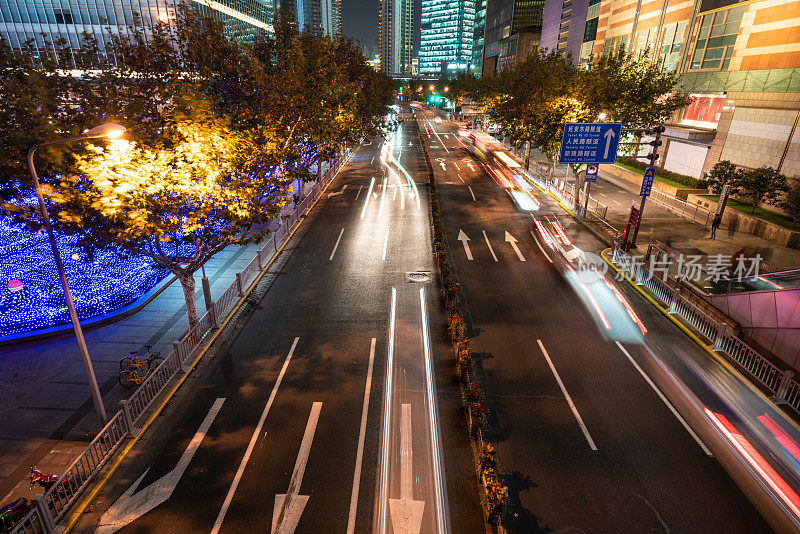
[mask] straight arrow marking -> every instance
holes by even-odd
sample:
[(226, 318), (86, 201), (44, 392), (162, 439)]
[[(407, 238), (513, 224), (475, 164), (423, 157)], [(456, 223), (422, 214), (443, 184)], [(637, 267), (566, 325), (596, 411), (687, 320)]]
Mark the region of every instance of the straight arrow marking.
[(467, 165), (467, 166), (470, 170), (474, 172), (475, 170), (475, 169), (472, 163), (470, 161)]
[(517, 239), (512, 236), (507, 230), (505, 233), (505, 242), (509, 242), (520, 261), (525, 262), (526, 260), (519, 249), (517, 245)]
[(400, 480), (401, 486), (400, 499), (389, 499), (389, 505), (391, 518), (394, 532), (405, 534), (416, 534), (420, 533), (425, 501), (413, 501), (413, 460), (411, 426), (411, 404), (401, 404), (401, 425), (400, 432), (401, 436), (400, 459), (401, 465)]
[(225, 398), (217, 398), (181, 457), (174, 469), (144, 489), (134, 494), (139, 485), (149, 471), (149, 467), (117, 500), (101, 517), (96, 533), (103, 534), (111, 534), (127, 525), (169, 499), (200, 445), (212, 423), (224, 403)]
[(458, 235), (457, 240), (461, 241), (464, 247), (465, 253), (469, 261), (473, 261), (473, 257), (468, 243), (469, 239), (467, 235), (461, 229)]
[(309, 496), (300, 496), (299, 492), (322, 406), (322, 402), (314, 402), (311, 410), (298, 455), (286, 494), (277, 494), (275, 500), (271, 534), (290, 534), (294, 533)]
[(242, 476), (262, 429), (266, 418), (273, 403), (278, 390), (292, 357), (298, 343), (300, 337), (295, 337), (292, 345), (274, 386), (260, 419), (253, 433), (247, 449), (230, 488), (222, 507), (212, 528), (211, 534), (216, 534), (218, 533)]

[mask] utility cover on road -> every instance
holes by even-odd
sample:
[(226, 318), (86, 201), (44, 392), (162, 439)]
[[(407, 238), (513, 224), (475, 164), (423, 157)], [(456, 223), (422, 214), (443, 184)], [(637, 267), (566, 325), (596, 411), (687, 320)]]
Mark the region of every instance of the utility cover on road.
[(563, 130), (559, 162), (564, 163), (586, 164), (593, 163), (615, 163), (621, 130), (621, 123), (566, 123)]

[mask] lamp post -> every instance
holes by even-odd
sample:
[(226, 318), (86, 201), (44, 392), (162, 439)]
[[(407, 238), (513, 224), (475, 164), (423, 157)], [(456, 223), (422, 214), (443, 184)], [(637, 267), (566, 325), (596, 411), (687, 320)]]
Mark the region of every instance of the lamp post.
[(37, 148), (61, 144), (65, 144), (87, 139), (104, 137), (113, 138), (119, 137), (126, 129), (118, 124), (109, 123), (93, 128), (80, 136), (36, 144), (29, 149), (27, 159), (44, 223), (47, 232), (59, 275), (76, 338), (81, 354), (90, 387), (93, 400), (101, 425), (106, 425), (107, 417), (82, 330), (68, 284), (63, 264), (59, 254), (56, 241), (34, 164), (34, 155)]

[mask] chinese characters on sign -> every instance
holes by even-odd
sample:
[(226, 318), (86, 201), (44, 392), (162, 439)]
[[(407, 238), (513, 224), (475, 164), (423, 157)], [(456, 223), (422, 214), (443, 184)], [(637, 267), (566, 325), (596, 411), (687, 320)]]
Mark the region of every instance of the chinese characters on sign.
[(646, 167), (644, 175), (641, 190), (639, 195), (645, 197), (650, 195), (655, 175), (655, 167)]
[(560, 163), (588, 164), (593, 163), (612, 163), (616, 162), (616, 156), (621, 130), (621, 123), (568, 123), (564, 125), (559, 159)]
[[(736, 282), (740, 283), (756, 281), (759, 277), (759, 270), (762, 259), (759, 253), (752, 257), (741, 255), (734, 256), (721, 254), (711, 255), (706, 257), (699, 255), (679, 255), (674, 259), (668, 256), (653, 254), (648, 260), (642, 255), (631, 256), (632, 261), (621, 266), (620, 274), (632, 279), (638, 277), (637, 266), (645, 267), (643, 274), (648, 278), (655, 276), (664, 279), (669, 272), (671, 277), (680, 280), (701, 284), (715, 282)], [(623, 279), (619, 274), (617, 280)]]

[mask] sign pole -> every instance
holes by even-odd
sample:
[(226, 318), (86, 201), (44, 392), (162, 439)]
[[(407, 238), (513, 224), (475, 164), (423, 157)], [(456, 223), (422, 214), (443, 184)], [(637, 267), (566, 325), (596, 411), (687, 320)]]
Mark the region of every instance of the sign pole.
[[(660, 137), (665, 130), (664, 126), (658, 126), (654, 129), (655, 133), (655, 137), (652, 143), (653, 147), (648, 157), (650, 161), (650, 167), (655, 169), (655, 163), (659, 156), (657, 153), (658, 148), (661, 144)], [(645, 205), (646, 199), (649, 194), (649, 190), (645, 192), (645, 187), (643, 187), (641, 193), (641, 201), (639, 211), (639, 223), (635, 226), (631, 242), (631, 248), (635, 248), (641, 222)]]

